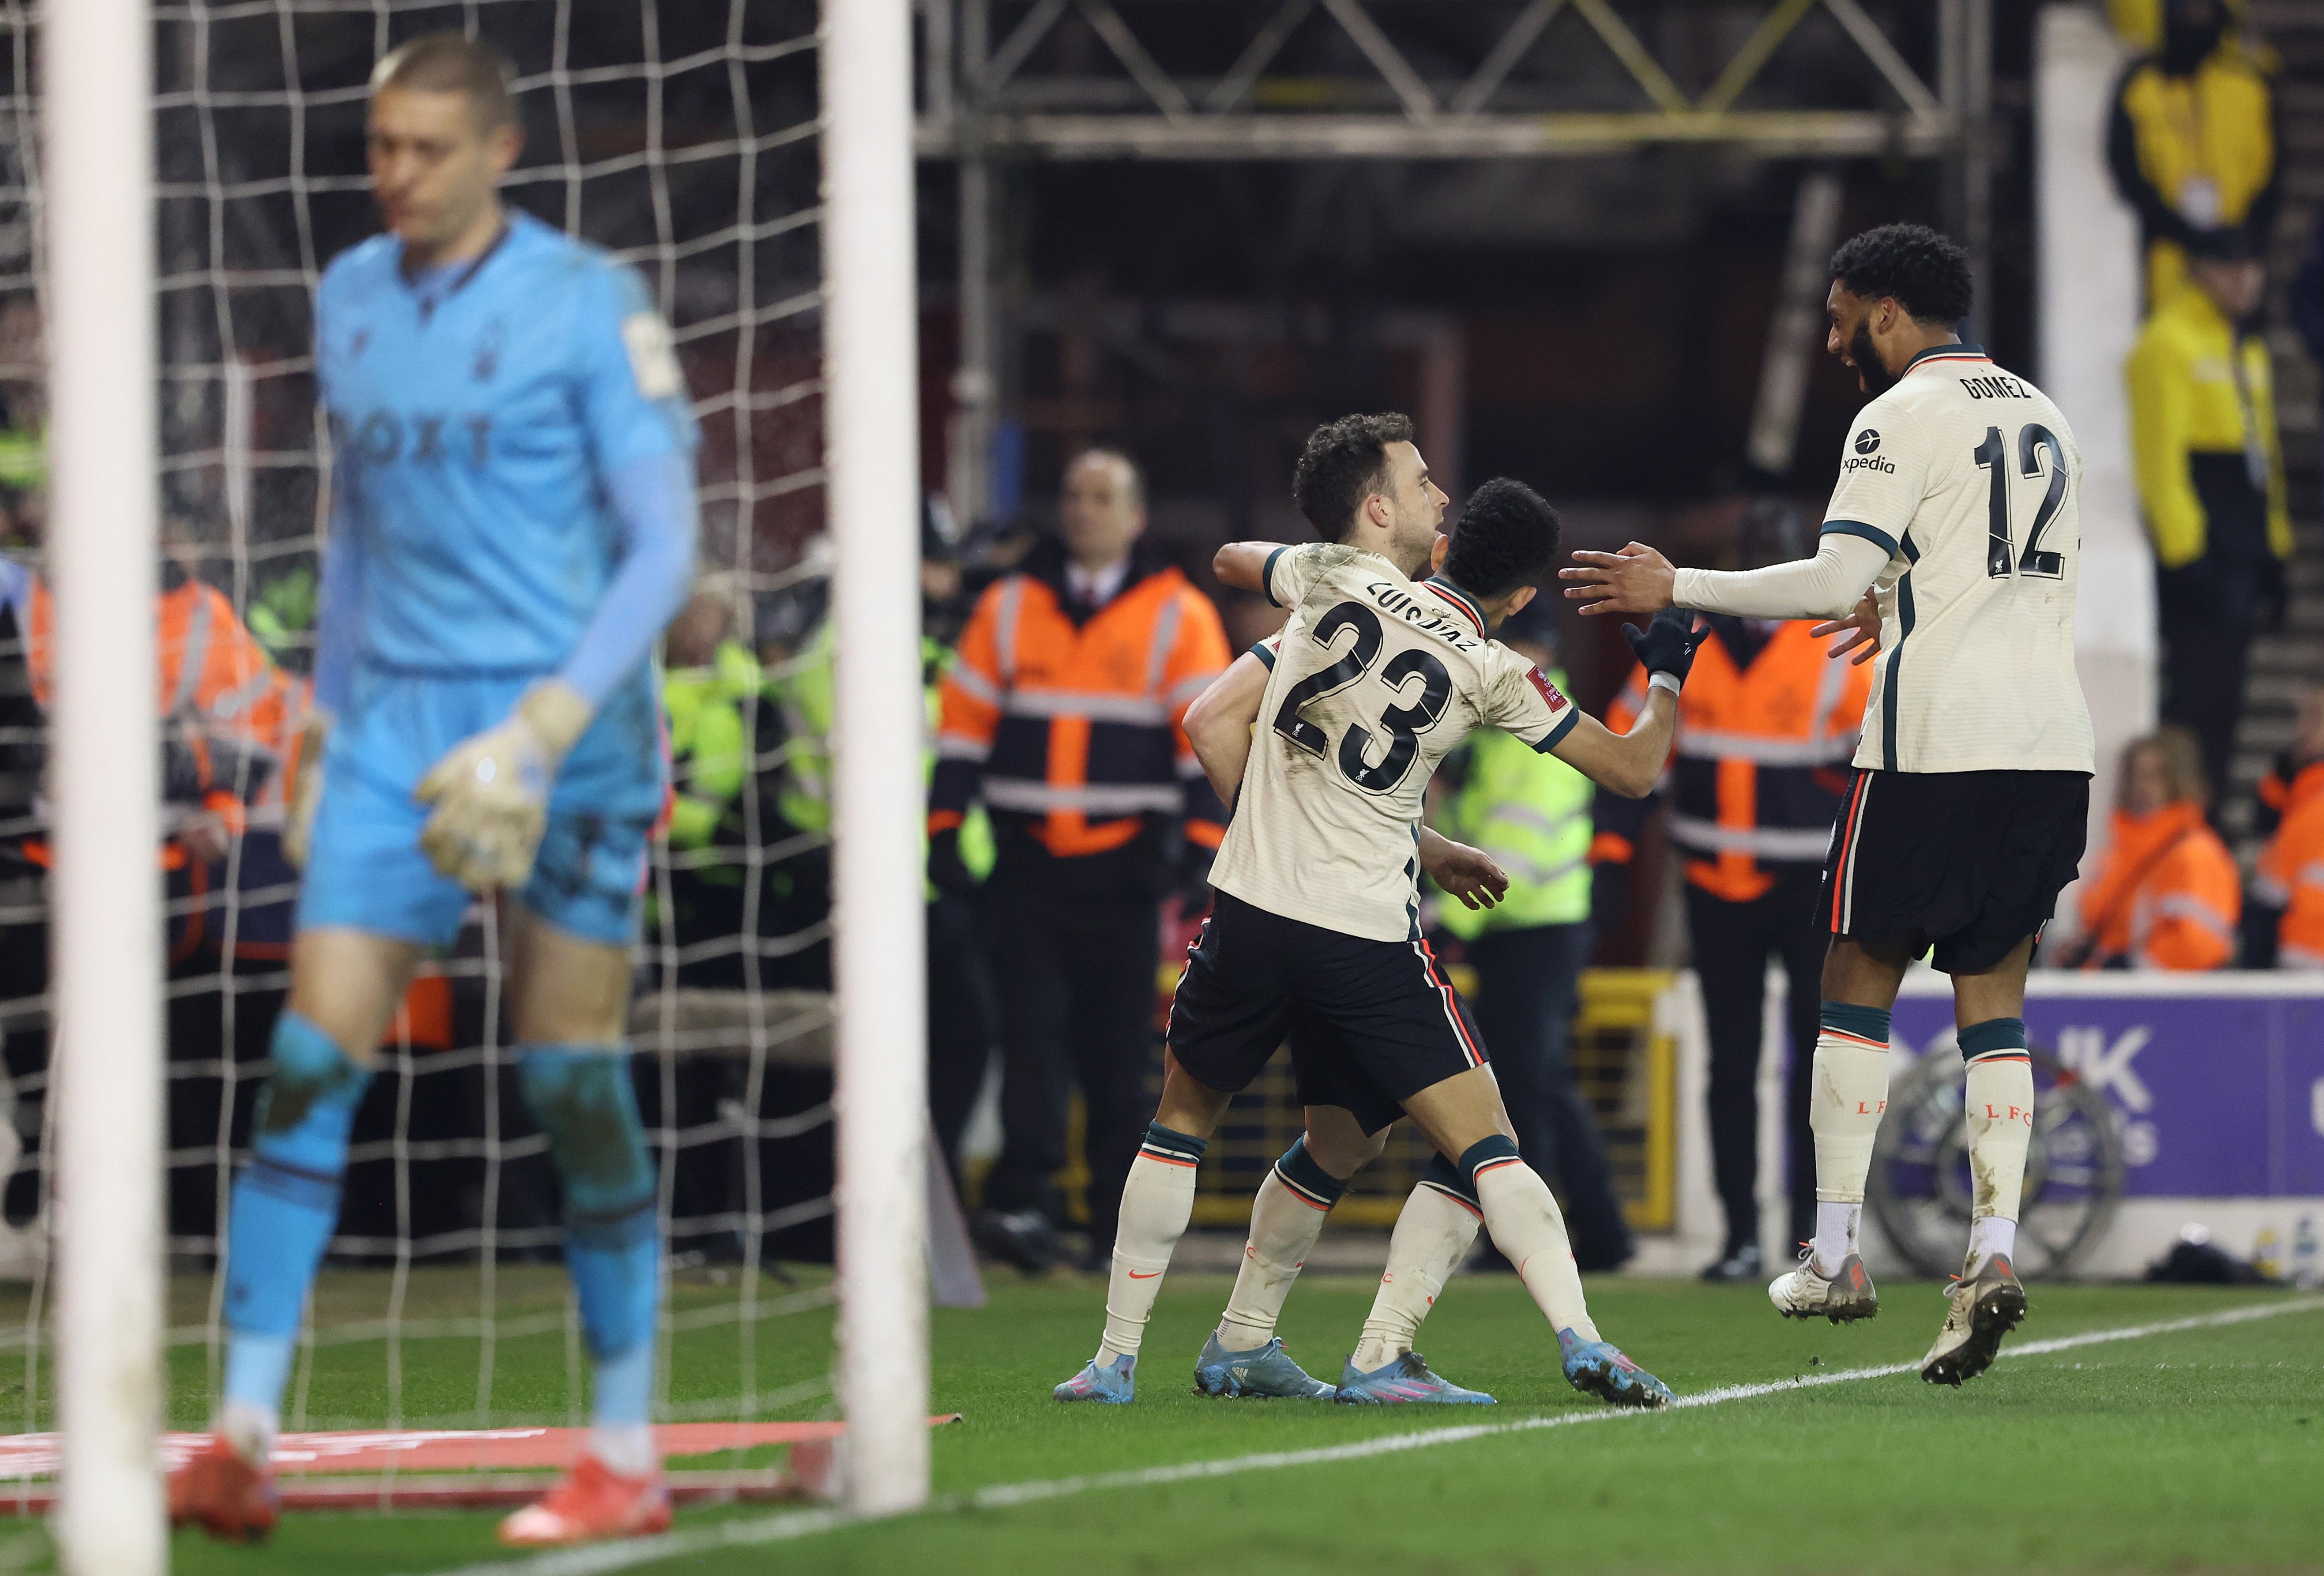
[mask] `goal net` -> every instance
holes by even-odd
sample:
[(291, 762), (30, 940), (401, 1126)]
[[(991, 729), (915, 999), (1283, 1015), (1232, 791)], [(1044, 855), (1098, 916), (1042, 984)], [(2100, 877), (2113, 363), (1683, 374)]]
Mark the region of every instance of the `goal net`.
[[(316, 405), (310, 306), (320, 269), (375, 227), (364, 174), (364, 83), (378, 56), (414, 34), (448, 26), (487, 36), (514, 58), (526, 146), (505, 199), (634, 263), (671, 322), (702, 428), (703, 583), (669, 637), (668, 687), (678, 790), (654, 858), (632, 1024), (637, 1086), (659, 1163), (668, 1269), (656, 1402), (663, 1422), (831, 1416), (832, 1176), (828, 730), (816, 13), (814, 0), (161, 0), (155, 16), (166, 798), (169, 1426), (201, 1429), (216, 1402), (223, 1363), (221, 1228), (286, 981), (294, 874), (281, 854), (283, 784), (306, 697), (330, 454)], [(410, 993), (356, 1124), (342, 1219), (309, 1310), (284, 1421), (290, 1431), (500, 1429), (580, 1423), (586, 1401), (579, 1325), (560, 1265), (557, 1179), (519, 1093), (503, 1015), (501, 919), (482, 903)], [(23, 1136), (5, 1196), (16, 1430), (52, 1427), (43, 1229), (49, 1225), (47, 907), (38, 776), (40, 654), (13, 627), (0, 654), (0, 1007), (13, 1120), (0, 1119), (0, 1147)], [(34, 133), (40, 12), (6, 0), (0, 16), (0, 521), (9, 561), (36, 578), (42, 566), (43, 385), (41, 153)], [(50, 1462), (29, 1449), (7, 1470), (35, 1476)]]

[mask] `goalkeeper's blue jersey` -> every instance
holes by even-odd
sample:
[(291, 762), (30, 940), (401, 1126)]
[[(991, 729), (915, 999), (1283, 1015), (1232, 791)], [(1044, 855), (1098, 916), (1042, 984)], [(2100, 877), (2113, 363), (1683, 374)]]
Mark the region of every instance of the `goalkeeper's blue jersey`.
[(351, 651), (358, 663), (392, 672), (461, 676), (549, 674), (572, 654), (620, 561), (621, 534), (605, 481), (638, 461), (690, 452), (697, 437), (669, 332), (635, 272), (609, 255), (513, 210), (500, 241), (480, 259), (418, 282), (404, 275), (399, 239), (378, 236), (336, 257), (323, 276), (316, 308), (319, 384), (333, 436), (337, 531), (348, 532), (362, 565)]

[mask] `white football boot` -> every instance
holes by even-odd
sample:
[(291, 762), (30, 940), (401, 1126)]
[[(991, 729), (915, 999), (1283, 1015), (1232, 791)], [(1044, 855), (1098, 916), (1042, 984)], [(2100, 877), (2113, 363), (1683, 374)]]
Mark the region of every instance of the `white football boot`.
[(1835, 1324), (1873, 1317), (1878, 1309), (1877, 1293), (1858, 1254), (1847, 1254), (1832, 1276), (1827, 1277), (1816, 1269), (1812, 1248), (1805, 1248), (1796, 1267), (1775, 1279), (1768, 1286), (1769, 1300), (1784, 1317), (1802, 1319), (1824, 1316)]
[(1979, 1376), (1990, 1366), (2005, 1336), (2024, 1317), (2029, 1303), (2006, 1255), (1994, 1254), (1973, 1276), (1956, 1281), (1950, 1291), (1948, 1313), (1937, 1340), (1923, 1360), (1921, 1376), (1928, 1382), (1958, 1387), (1964, 1380)]

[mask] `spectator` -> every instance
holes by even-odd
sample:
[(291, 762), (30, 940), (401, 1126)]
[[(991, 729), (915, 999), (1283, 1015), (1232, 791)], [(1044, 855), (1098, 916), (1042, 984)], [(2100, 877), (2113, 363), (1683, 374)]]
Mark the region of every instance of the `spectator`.
[(2259, 921), (2273, 917), (2273, 955), (2252, 958), (2253, 964), (2306, 969), (2324, 969), (2324, 689), (2304, 696), (2296, 722), (2293, 747), (2282, 771), (2282, 820), (2261, 854), (2254, 883), (2253, 899)]
[(930, 797), (930, 880), (955, 897), (977, 892), (960, 848), (963, 820), (980, 797), (992, 816), (997, 858), (982, 891), (984, 932), (993, 938), (1001, 1023), (1003, 1146), (973, 1227), (986, 1251), (1031, 1269), (1054, 1261), (1061, 1208), (1055, 1175), (1065, 1163), (1068, 1068), (1084, 1096), (1090, 1257), (1100, 1265), (1114, 1236), (1119, 1197), (1145, 1123), (1153, 1051), (1158, 900), (1172, 887), (1206, 901), (1205, 877), (1225, 820), (1181, 727), (1186, 706), (1228, 663), (1219, 614), (1178, 570), (1157, 562), (1139, 544), (1147, 519), (1139, 469), (1120, 452), (1093, 450), (1074, 460), (1065, 474), (1061, 539), (1045, 542), (979, 598), (942, 687), (938, 758)]
[[(1716, 1281), (1754, 1281), (1764, 1274), (1757, 1202), (1757, 1087), (1768, 960), (1780, 959), (1787, 978), (1786, 1015), (1792, 1052), (1786, 1107), (1791, 1239), (1803, 1241), (1814, 1235), (1815, 1177), (1809, 1110), (1827, 931), (1814, 913), (1821, 867), (1849, 775), (1871, 675), (1863, 663), (1831, 659), (1807, 620), (1768, 621), (1713, 615), (1683, 692), (1666, 789), (1673, 802), (1669, 836), (1683, 853), (1689, 927), (1711, 1041), (1709, 1105), (1714, 1173), (1728, 1225), (1723, 1252), (1703, 1275)], [(1803, 520), (1787, 504), (1757, 505), (1738, 533), (1738, 567), (1748, 569), (1812, 556)], [(1609, 859), (1627, 858), (1649, 802), (1603, 801), (1598, 841)], [(1608, 726), (1625, 731), (1645, 704), (1646, 674), (1638, 671), (1608, 712)]]
[(2225, 0), (2164, 0), (2159, 47), (2132, 63), (2116, 89), (2108, 131), (2108, 158), (2117, 187), (2140, 217), (2149, 310), (2163, 308), (2187, 284), (2190, 249), (2233, 236), (2256, 255), (2272, 236), (2281, 189), (2274, 100), (2268, 81), (2243, 50), (2227, 46), (2230, 18)]
[[(733, 636), (736, 606), (732, 585), (724, 577), (706, 576), (665, 631), (663, 694), (673, 779), (667, 816), (669, 922), (679, 953), (676, 982), (689, 986), (737, 988), (746, 981), (740, 956), (752, 930), (744, 913), (750, 864), (751, 731), (765, 679), (748, 646)], [(661, 891), (651, 894), (647, 935), (659, 932)]]
[(2135, 468), (2144, 516), (2157, 558), (2158, 622), (2163, 645), (2163, 720), (2189, 728), (2201, 740), (2205, 777), (2213, 783), (2227, 783), (2252, 635), (2281, 625), (2285, 607), (2285, 566), (2293, 547), (2279, 444), (2269, 355), (2254, 321), (2264, 282), (2262, 265), (2239, 240), (2207, 240), (2191, 267), (2192, 286), (2152, 312), (2127, 366)]
[(2122, 967), (2192, 971), (2221, 969), (2233, 961), (2241, 906), (2238, 872), (2231, 853), (2205, 819), (2207, 795), (2198, 742), (2183, 728), (2166, 727), (2152, 736), (2134, 741), (2124, 749), (2108, 842), (2080, 898), (2081, 938), (2062, 960), (2087, 969)]
[[(1478, 978), (1474, 1011), (1520, 1148), (1538, 1172), (1560, 1186), (1575, 1261), (1582, 1270), (1616, 1269), (1636, 1250), (1612, 1184), (1594, 1115), (1575, 1082), (1570, 1048), (1581, 975), (1591, 951), (1591, 783), (1573, 768), (1499, 730), (1475, 733), (1440, 771), (1438, 782), (1450, 791), (1434, 820), (1443, 835), (1481, 848), (1508, 875), (1509, 889), (1499, 906), (1475, 911), (1448, 902), (1437, 922), (1462, 941)], [(1497, 638), (1545, 672), (1559, 690), (1570, 692), (1568, 678), (1557, 667), (1554, 612), (1539, 601), (1505, 622)]]

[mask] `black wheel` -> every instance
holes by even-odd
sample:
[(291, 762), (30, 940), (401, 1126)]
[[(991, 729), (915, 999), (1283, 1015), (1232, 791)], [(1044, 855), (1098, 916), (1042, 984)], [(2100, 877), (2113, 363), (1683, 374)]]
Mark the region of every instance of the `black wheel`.
[[(1960, 1273), (1974, 1201), (1963, 1106), (1964, 1073), (1949, 1030), (1890, 1085), (1889, 1108), (1876, 1140), (1867, 1202), (1890, 1244), (1920, 1273), (1936, 1277)], [(2043, 1047), (2029, 1051), (2036, 1093), (2034, 1131), (2027, 1156), (2015, 1258), (2020, 1275), (2055, 1278), (2070, 1275), (2100, 1238), (2122, 1197), (2125, 1161), (2117, 1119), (2106, 1099)]]

